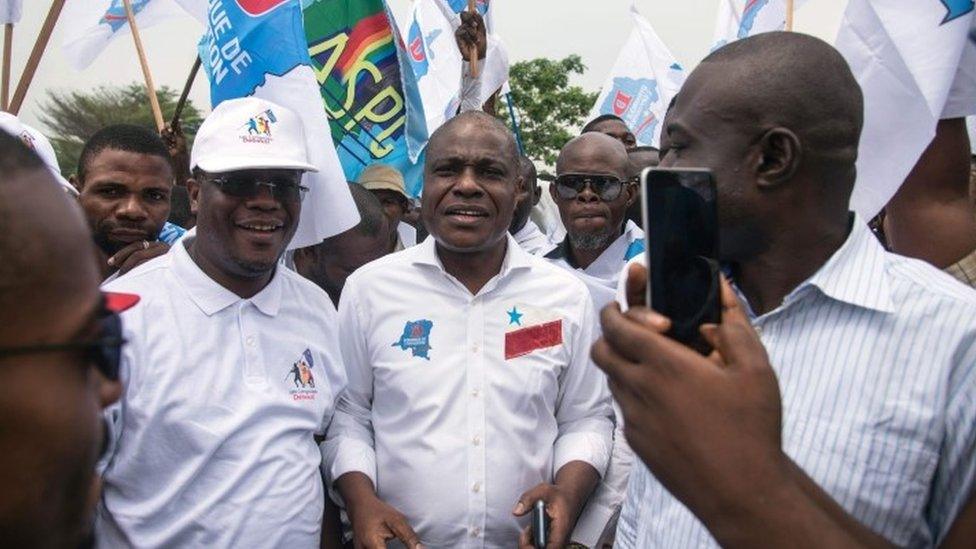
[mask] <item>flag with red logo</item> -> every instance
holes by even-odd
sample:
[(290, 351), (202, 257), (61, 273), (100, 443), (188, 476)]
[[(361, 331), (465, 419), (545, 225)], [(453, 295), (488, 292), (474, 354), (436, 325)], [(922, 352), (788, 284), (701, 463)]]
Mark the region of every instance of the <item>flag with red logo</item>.
[(618, 57), (590, 115), (591, 119), (603, 114), (614, 114), (625, 121), (640, 145), (658, 146), (663, 119), (671, 99), (679, 90), (685, 79), (685, 72), (650, 24), (632, 5), (631, 10), (635, 26)]
[(515, 304), (507, 313), (509, 320), (505, 335), (505, 359), (508, 360), (529, 354), (535, 351), (562, 345), (563, 341), (563, 326), (562, 317), (555, 312), (537, 308), (523, 304)]

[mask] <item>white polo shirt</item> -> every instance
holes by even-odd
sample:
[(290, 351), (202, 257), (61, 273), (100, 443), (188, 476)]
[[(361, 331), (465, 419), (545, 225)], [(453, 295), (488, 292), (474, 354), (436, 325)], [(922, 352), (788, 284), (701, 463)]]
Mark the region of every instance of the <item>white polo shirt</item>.
[(625, 225), (623, 233), (591, 264), (584, 269), (574, 267), (568, 262), (569, 246), (568, 236), (544, 257), (555, 264), (576, 274), (586, 285), (592, 295), (597, 312), (614, 299), (621, 272), (627, 261), (643, 253), (645, 249), (644, 232), (634, 221), (628, 220)]
[(583, 285), (569, 273), (521, 250), (510, 236), (502, 269), (475, 296), (444, 270), (431, 237), (415, 247), (367, 264), (348, 278), (339, 307), (340, 340), (350, 383), (338, 399), (335, 419), (322, 449), (329, 483), (347, 472), (358, 471), (372, 478), (380, 498), (403, 513), (426, 547), (514, 547), (528, 519), (517, 520), (510, 514), (520, 494), (542, 482), (552, 482), (555, 471), (575, 459), (591, 464), (602, 476), (611, 451), (612, 410), (604, 376), (589, 360), (597, 320)]
[(122, 363), (123, 396), (108, 412), (113, 449), (105, 466), (103, 493), (95, 522), (98, 547), (315, 547), (319, 546), (324, 498), (319, 470), (320, 456), (312, 435), (323, 433), (332, 418), (334, 398), (345, 382), (338, 346), (335, 309), (324, 292), (289, 269), (278, 268), (267, 287), (250, 299), (243, 299), (213, 281), (190, 258), (183, 239), (170, 252), (139, 267), (105, 288), (141, 295), (139, 304), (122, 314), (126, 340)]

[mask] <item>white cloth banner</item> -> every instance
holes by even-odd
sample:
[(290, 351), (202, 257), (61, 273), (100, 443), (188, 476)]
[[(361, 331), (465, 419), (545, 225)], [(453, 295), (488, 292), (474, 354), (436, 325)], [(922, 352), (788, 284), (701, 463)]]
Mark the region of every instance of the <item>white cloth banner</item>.
[[(712, 50), (739, 39), (749, 37), (759, 33), (784, 30), (786, 25), (786, 18), (787, 4), (786, 0), (721, 0), (717, 17)], [(800, 7), (802, 0), (795, 0), (794, 5), (794, 11)]]
[[(99, 54), (118, 36), (131, 36), (123, 0), (67, 0), (60, 20), (71, 23), (64, 26), (65, 32), (61, 50), (71, 66), (76, 70), (83, 70), (92, 64)], [(189, 13), (204, 25), (206, 20), (206, 2), (191, 0), (130, 0), (137, 26), (141, 30), (175, 17), (184, 16)]]
[(0, 0), (0, 24), (15, 24), (20, 21), (22, 14), (22, 6), (23, 0)]
[(613, 114), (623, 119), (636, 137), (638, 144), (655, 146), (659, 145), (663, 119), (669, 104), (684, 82), (686, 75), (683, 69), (646, 19), (631, 5), (631, 12), (635, 23), (635, 27), (620, 53), (590, 115), (591, 119), (603, 114)]
[(959, 75), (960, 61), (974, 15), (972, 2), (928, 0), (850, 0), (835, 44), (847, 60), (864, 93), (865, 103), (865, 126), (861, 137), (857, 165), (858, 176), (850, 205), (865, 219), (871, 219), (883, 208), (898, 189), (934, 136), (936, 124), (945, 111), (952, 87)]
[(432, 133), (457, 112), (460, 102), (460, 97), (463, 60), (455, 42), (452, 20), (457, 15), (440, 0), (414, 0), (406, 27), (401, 29), (401, 34), (406, 40), (405, 46), (417, 84), (424, 110), (428, 134)]

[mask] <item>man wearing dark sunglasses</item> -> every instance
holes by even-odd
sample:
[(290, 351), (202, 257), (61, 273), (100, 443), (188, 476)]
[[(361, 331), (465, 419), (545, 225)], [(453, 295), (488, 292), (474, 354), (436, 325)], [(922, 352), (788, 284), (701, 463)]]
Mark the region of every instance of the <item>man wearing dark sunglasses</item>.
[(134, 296), (104, 296), (97, 290), (101, 278), (95, 261), (93, 245), (79, 209), (56, 182), (43, 162), (17, 138), (0, 131), (0, 241), (0, 451), (0, 544), (11, 547), (75, 547), (89, 528), (93, 501), (95, 463), (104, 440), (100, 411), (119, 397), (118, 358), (122, 342), (117, 311), (139, 299)]
[(333, 398), (345, 383), (339, 356), (334, 305), (322, 290), (293, 271), (279, 267), (279, 261), (299, 223), (303, 196), (302, 174), (316, 169), (309, 163), (302, 123), (296, 114), (268, 101), (248, 97), (221, 102), (199, 128), (191, 156), (193, 178), (187, 183), (198, 224), (169, 253), (112, 282), (107, 287), (139, 292), (143, 301), (125, 315), (127, 345), (122, 362), (123, 393), (120, 405), (110, 413), (111, 449), (105, 463), (103, 496), (96, 523), (97, 544), (106, 547), (151, 547), (318, 546), (325, 498), (318, 467), (321, 458), (314, 440), (331, 421)]
[(560, 153), (556, 164), (557, 178), (550, 187), (550, 193), (558, 208), (568, 236), (546, 258), (563, 267), (571, 270), (587, 284), (598, 310), (613, 299), (621, 270), (626, 261), (644, 250), (644, 233), (638, 225), (625, 219), (627, 208), (634, 202), (637, 192), (627, 151), (619, 141), (602, 133), (587, 132), (566, 144)]

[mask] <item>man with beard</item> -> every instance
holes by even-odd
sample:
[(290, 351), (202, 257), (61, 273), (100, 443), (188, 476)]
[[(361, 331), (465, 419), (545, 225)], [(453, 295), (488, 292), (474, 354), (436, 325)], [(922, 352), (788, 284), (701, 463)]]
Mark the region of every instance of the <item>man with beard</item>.
[(550, 188), (551, 195), (558, 207), (568, 237), (544, 257), (575, 273), (589, 288), (597, 310), (613, 300), (622, 267), (627, 261), (643, 252), (645, 247), (643, 230), (635, 223), (625, 219), (627, 208), (635, 201), (637, 192), (628, 155), (622, 144), (613, 138), (599, 132), (588, 132), (572, 140), (560, 151), (556, 166), (557, 176)]
[(382, 548), (395, 537), (409, 547), (512, 546), (530, 547), (526, 519), (536, 501), (545, 500), (551, 520), (550, 545), (563, 547), (579, 513), (606, 467), (611, 445), (612, 414), (605, 383), (589, 359), (589, 344), (594, 336), (593, 309), (583, 285), (570, 274), (522, 250), (508, 233), (517, 200), (523, 197), (515, 139), (499, 120), (482, 112), (466, 112), (448, 121), (431, 136), (425, 161), (422, 215), (431, 236), (419, 245), (369, 264), (349, 277), (340, 304), (340, 342), (350, 385), (338, 399), (336, 416), (322, 449), (327, 479), (347, 505), (356, 547)]
[(100, 410), (117, 399), (121, 388), (117, 380), (119, 351), (122, 342), (117, 312), (136, 301), (138, 297), (99, 294), (100, 277), (81, 212), (54, 179), (47, 166), (16, 137), (0, 132), (0, 258), (0, 385), (0, 544), (11, 547), (77, 547), (89, 528), (94, 499), (94, 471), (103, 438)]
[[(303, 196), (302, 174), (316, 169), (309, 163), (301, 120), (290, 110), (255, 97), (222, 101), (200, 126), (190, 158), (194, 177), (187, 183), (197, 216), (196, 235), (179, 240), (167, 254), (106, 285), (139, 293), (143, 301), (125, 314), (127, 346), (122, 359), (123, 394), (120, 404), (108, 413), (111, 447), (105, 463), (103, 494), (96, 523), (97, 544), (102, 547), (314, 547), (320, 543), (324, 502), (315, 435), (322, 435), (332, 416), (333, 399), (345, 382), (339, 356), (334, 307), (321, 289), (291, 270), (280, 267), (279, 260), (298, 227)], [(249, 135), (246, 128), (256, 119), (267, 125), (262, 136)], [(307, 374), (294, 379), (291, 373), (296, 364)]]
[(160, 137), (149, 129), (131, 125), (114, 125), (101, 129), (87, 141), (81, 153), (76, 177), (80, 192), (79, 201), (84, 211), (101, 254), (103, 277), (124, 274), (136, 266), (168, 252), (170, 245), (186, 232), (178, 226), (167, 223), (171, 208), (170, 199), (174, 183), (174, 174), (168, 149)]

